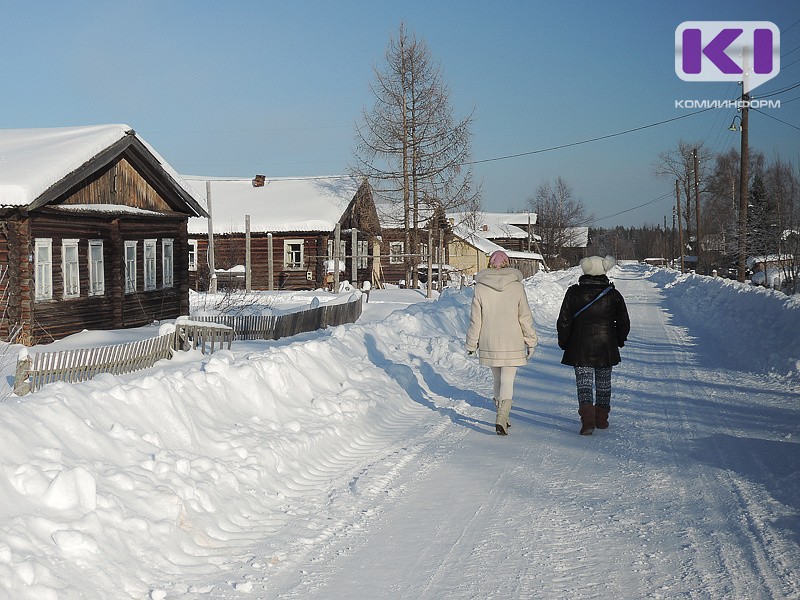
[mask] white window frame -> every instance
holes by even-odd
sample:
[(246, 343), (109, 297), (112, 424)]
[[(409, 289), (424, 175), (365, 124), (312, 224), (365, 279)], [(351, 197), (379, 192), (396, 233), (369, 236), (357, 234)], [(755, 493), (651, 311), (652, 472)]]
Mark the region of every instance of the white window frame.
[(197, 265), (199, 246), (199, 241), (195, 239), (189, 239), (188, 242), (189, 251), (188, 249), (188, 271), (197, 271)]
[(404, 251), (404, 241), (390, 241), (389, 244), (389, 264), (395, 265), (404, 263), (403, 257)]
[(52, 279), (52, 238), (36, 238), (35, 243), (34, 259), (35, 275), (35, 300), (49, 300), (53, 298)]
[[(79, 257), (79, 239), (62, 239), (62, 261), (63, 297), (66, 299), (80, 297), (80, 280)], [(68, 260), (68, 254), (74, 250), (74, 260)]]
[(125, 272), (125, 293), (135, 293), (137, 290), (137, 263), (136, 259), (138, 252), (138, 241), (125, 241), (125, 252), (124, 256)]
[(157, 285), (156, 271), (157, 247), (157, 239), (145, 239), (143, 243), (144, 291), (151, 291), (156, 289)]
[(173, 239), (167, 238), (162, 239), (162, 286), (165, 288), (172, 288), (174, 285), (174, 246)]
[[(89, 240), (88, 258), (89, 272), (89, 287), (88, 296), (100, 296), (104, 295), (104, 265), (103, 240)], [(95, 260), (94, 256), (96, 248), (99, 248), (99, 260)]]
[[(287, 270), (304, 270), (304, 239), (288, 239), (284, 241), (284, 268)], [(297, 252), (291, 247), (299, 245), (299, 262), (292, 257), (291, 253)]]

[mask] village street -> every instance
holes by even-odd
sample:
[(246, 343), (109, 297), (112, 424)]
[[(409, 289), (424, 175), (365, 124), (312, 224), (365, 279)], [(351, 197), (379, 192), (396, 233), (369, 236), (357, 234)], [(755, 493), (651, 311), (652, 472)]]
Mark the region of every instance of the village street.
[(408, 415), (425, 434), (398, 442), (397, 450), (354, 474), (348, 486), (331, 494), (330, 504), (353, 503), (352, 521), (322, 543), (311, 545), (305, 560), (268, 585), (281, 598), (629, 598), (637, 597), (756, 598), (794, 597), (800, 592), (799, 509), (792, 481), (800, 461), (800, 449), (793, 439), (800, 423), (800, 395), (759, 376), (724, 367), (713, 344), (696, 338), (704, 333), (681, 326), (664, 291), (634, 268), (620, 271), (614, 279), (627, 300), (634, 329), (616, 374), (612, 428), (589, 437), (579, 437), (571, 369), (561, 366), (552, 326), (539, 325), (540, 346), (532, 363), (519, 373), (510, 435), (503, 439), (493, 433), (488, 371), (476, 390), (458, 380), (423, 369), (416, 373), (419, 414)]
[(800, 517), (796, 489), (800, 456), (799, 324), (796, 299), (732, 282), (632, 264), (614, 267), (610, 274), (627, 300), (633, 329), (615, 373), (610, 428), (580, 437), (572, 369), (561, 365), (553, 326), (565, 287), (577, 280), (579, 269), (539, 274), (525, 282), (540, 339), (534, 358), (518, 375), (509, 436), (494, 435), (490, 372), (463, 351), (471, 290), (448, 290), (436, 301), (375, 289), (360, 322), (271, 342), (242, 342), (211, 355), (191, 354), (127, 376), (102, 375), (81, 384), (53, 384), (23, 398), (0, 402), (0, 502), (0, 598), (31, 599), (240, 600), (244, 598), (730, 598), (794, 598), (800, 594)]

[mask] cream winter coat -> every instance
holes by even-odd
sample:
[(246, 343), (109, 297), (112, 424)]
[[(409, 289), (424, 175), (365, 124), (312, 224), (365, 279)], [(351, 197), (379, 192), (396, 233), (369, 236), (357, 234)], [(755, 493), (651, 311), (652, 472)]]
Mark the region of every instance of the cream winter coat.
[(522, 283), (522, 273), (515, 268), (488, 268), (477, 273), (475, 277), (476, 282), (474, 296), (471, 307), (470, 324), (467, 331), (466, 346), (467, 351), (479, 351), (480, 364), (488, 366), (523, 366), (537, 344), (537, 335), (533, 327), (532, 315)]

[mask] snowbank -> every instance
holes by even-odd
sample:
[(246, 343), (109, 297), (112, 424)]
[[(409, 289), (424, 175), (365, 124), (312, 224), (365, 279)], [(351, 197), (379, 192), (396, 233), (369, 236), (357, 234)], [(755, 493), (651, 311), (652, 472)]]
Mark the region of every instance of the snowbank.
[(718, 347), (720, 363), (731, 368), (800, 380), (800, 295), (788, 296), (781, 292), (722, 278), (715, 278), (693, 274), (681, 274), (677, 271), (653, 268), (650, 278), (664, 288), (668, 304), (682, 323), (691, 329), (698, 343)]

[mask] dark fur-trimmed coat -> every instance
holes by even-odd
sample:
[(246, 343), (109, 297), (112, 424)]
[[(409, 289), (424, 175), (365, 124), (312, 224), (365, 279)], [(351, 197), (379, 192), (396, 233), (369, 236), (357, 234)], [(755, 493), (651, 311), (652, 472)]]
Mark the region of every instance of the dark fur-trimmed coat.
[[(608, 279), (606, 275), (592, 276), (583, 274), (577, 284), (569, 287), (566, 292), (557, 322), (558, 341), (559, 347), (565, 351), (561, 363), (573, 366), (610, 367), (619, 364), (621, 359), (619, 349), (624, 346), (630, 331), (630, 322), (624, 298)], [(575, 313), (594, 299), (608, 286), (612, 287), (611, 291), (601, 298), (586, 310), (575, 317)]]

